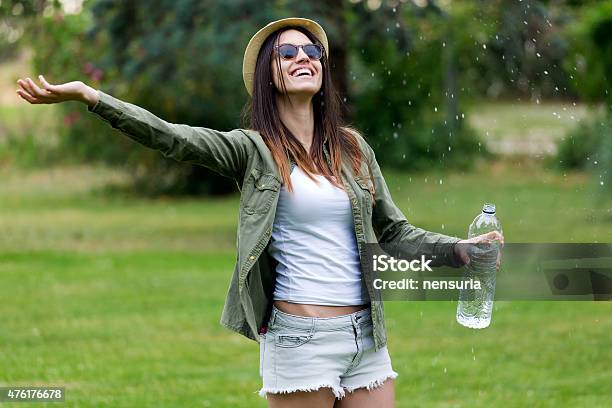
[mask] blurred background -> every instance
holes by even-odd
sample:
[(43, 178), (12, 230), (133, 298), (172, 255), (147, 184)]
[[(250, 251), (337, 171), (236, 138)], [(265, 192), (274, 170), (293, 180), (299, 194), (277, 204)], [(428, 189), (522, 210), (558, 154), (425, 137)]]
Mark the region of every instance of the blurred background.
[[(334, 81), (346, 103), (348, 121), (362, 131), (374, 149), (394, 200), (413, 225), (462, 238), (484, 202), (495, 202), (507, 242), (612, 242), (612, 1), (544, 0), (428, 0), (224, 1), (0, 0), (0, 300), (0, 386), (41, 385), (66, 386), (66, 406), (222, 406), (268, 406), (255, 392), (260, 388), (258, 344), (220, 326), (219, 319), (235, 261), (239, 193), (235, 183), (202, 167), (176, 163), (120, 134), (78, 102), (32, 106), (15, 94), (17, 78), (44, 76), (51, 84), (78, 80), (128, 102), (137, 104), (168, 121), (225, 130), (240, 127), (247, 94), (241, 78), (242, 57), (248, 40), (260, 27), (280, 17), (299, 16), (318, 20), (329, 36)], [(496, 302), (491, 326), (483, 331), (465, 329), (455, 322), (456, 302), (386, 302), (390, 357), (397, 372), (397, 406), (606, 406), (611, 399), (610, 340), (612, 313), (607, 302)]]

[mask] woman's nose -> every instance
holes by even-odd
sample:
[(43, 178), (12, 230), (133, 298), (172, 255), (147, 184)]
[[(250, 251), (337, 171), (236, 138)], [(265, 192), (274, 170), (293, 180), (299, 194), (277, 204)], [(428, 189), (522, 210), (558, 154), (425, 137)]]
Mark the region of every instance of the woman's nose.
[(309, 58), (304, 51), (302, 47), (298, 48), (298, 53), (296, 57), (296, 62), (300, 62), (304, 60), (309, 60)]

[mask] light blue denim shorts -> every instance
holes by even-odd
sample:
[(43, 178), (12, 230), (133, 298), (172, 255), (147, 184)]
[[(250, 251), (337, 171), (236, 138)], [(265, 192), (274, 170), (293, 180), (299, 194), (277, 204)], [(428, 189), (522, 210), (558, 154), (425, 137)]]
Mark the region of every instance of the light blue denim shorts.
[(260, 334), (260, 375), (263, 380), (263, 386), (258, 392), (261, 397), (267, 398), (267, 393), (288, 393), (296, 391), (313, 391), (323, 387), (329, 387), (338, 400), (343, 398), (347, 392), (351, 392), (358, 388), (364, 387), (370, 390), (380, 385), (387, 379), (395, 379), (399, 374), (392, 369), (390, 357), (386, 346), (376, 351), (374, 347), (373, 326), (370, 307), (353, 313), (328, 318), (300, 316), (286, 313), (273, 306), (266, 333)]

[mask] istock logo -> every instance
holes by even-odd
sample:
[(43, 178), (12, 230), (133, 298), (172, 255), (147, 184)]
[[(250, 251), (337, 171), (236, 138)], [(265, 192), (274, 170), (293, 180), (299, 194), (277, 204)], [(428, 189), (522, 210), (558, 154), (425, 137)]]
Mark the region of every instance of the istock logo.
[(403, 272), (409, 270), (416, 272), (419, 271), (433, 271), (429, 265), (433, 261), (430, 259), (426, 260), (424, 255), (421, 255), (421, 260), (417, 259), (409, 261), (404, 259), (400, 259), (398, 260), (393, 257), (386, 255), (373, 255), (373, 269), (376, 271), (401, 271)]

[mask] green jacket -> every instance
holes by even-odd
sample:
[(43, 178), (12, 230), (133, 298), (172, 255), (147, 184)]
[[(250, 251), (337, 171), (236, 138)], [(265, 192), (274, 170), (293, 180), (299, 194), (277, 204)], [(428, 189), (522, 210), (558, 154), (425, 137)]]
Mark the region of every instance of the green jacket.
[[(281, 184), (281, 178), (271, 154), (258, 131), (244, 129), (222, 131), (167, 122), (138, 106), (120, 100), (98, 90), (99, 101), (89, 110), (129, 137), (147, 147), (158, 150), (165, 156), (180, 161), (201, 165), (236, 181), (241, 192), (239, 218), (237, 233), (237, 258), (221, 318), (220, 323), (252, 340), (259, 341), (259, 335), (270, 314), (276, 273), (276, 261), (268, 255), (266, 248), (270, 240)], [(350, 198), (359, 253), (361, 259), (364, 243), (386, 243), (416, 245), (423, 255), (434, 255), (437, 264), (458, 267), (464, 264), (454, 256), (453, 246), (461, 239), (424, 230), (411, 225), (393, 201), (372, 149), (362, 136), (357, 136), (372, 170), (372, 180), (353, 175), (349, 163), (343, 163), (342, 172), (343, 184)], [(379, 292), (367, 284), (370, 297), (376, 351), (386, 344), (383, 302)], [(376, 205), (367, 186), (373, 181), (376, 192)], [(324, 152), (329, 164), (330, 158), (326, 142)], [(361, 174), (368, 174), (366, 165), (363, 161)], [(373, 281), (365, 275), (366, 282)]]

